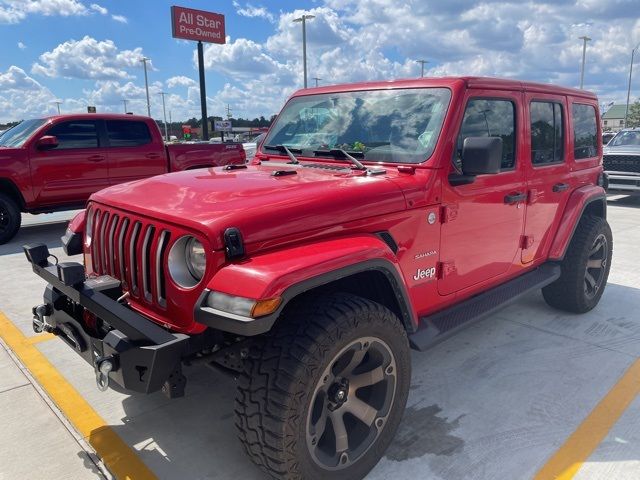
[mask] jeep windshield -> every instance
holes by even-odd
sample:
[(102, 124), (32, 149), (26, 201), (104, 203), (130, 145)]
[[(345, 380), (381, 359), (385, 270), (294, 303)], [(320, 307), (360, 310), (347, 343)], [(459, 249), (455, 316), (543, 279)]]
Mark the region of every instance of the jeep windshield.
[(325, 152), (337, 149), (356, 154), (365, 161), (401, 163), (420, 163), (426, 161), (432, 154), (439, 136), (451, 95), (447, 88), (373, 90), (320, 94), (295, 97), (286, 104), (263, 144), (263, 148), (283, 146), (304, 156), (319, 157)]
[(0, 147), (22, 147), (25, 142), (30, 138), (33, 133), (45, 123), (45, 119), (32, 119), (30, 120), (26, 120), (6, 131), (0, 137)]

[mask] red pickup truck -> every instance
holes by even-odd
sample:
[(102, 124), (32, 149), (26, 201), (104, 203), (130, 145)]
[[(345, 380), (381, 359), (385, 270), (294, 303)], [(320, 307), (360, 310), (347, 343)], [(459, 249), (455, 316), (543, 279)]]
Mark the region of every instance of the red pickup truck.
[(18, 231), (21, 221), (20, 212), (42, 213), (83, 207), (91, 194), (108, 186), (174, 171), (231, 164), (245, 164), (246, 156), (241, 143), (207, 143), (164, 145), (162, 136), (154, 120), (148, 117), (116, 114), (78, 114), (25, 120), (0, 136), (0, 244), (8, 242)]

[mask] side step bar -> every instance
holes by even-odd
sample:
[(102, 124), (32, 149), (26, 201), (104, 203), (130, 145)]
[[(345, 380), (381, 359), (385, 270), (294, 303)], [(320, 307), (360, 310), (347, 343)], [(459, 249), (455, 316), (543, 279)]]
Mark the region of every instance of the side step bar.
[(555, 263), (547, 263), (532, 271), (515, 278), (510, 281), (446, 309), (420, 319), (420, 326), (417, 332), (409, 336), (411, 347), (422, 352), (475, 322), (487, 317), (502, 308), (516, 301), (529, 292), (542, 288), (559, 278), (561, 271), (560, 266)]

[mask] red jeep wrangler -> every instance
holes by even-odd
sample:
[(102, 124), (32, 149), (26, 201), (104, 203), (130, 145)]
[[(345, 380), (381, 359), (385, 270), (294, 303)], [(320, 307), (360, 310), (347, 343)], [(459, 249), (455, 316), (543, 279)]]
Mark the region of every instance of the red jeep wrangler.
[(93, 366), (100, 389), (112, 383), (136, 392), (164, 391), (170, 398), (184, 394), (183, 364), (206, 362), (238, 377), (236, 420), (240, 438), (252, 460), (275, 478), (361, 479), (382, 457), (401, 420), (411, 379), (410, 347), (421, 351), (532, 290), (541, 289), (549, 305), (574, 313), (594, 309), (603, 292), (611, 265), (612, 235), (607, 222), (597, 97), (584, 91), (523, 82), (481, 78), (440, 78), (335, 86), (299, 91), (287, 103), (263, 142), (252, 164), (177, 173), (112, 187), (93, 195), (86, 211), (71, 222), (64, 242), (68, 254), (84, 253), (84, 263), (50, 263), (47, 247), (41, 244), (23, 247), (34, 271), (48, 282), (44, 304), (34, 307), (34, 329), (55, 332)]

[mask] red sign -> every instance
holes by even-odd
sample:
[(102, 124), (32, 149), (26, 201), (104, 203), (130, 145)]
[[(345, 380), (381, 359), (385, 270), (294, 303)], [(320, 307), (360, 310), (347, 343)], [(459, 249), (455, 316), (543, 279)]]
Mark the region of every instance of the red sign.
[(171, 6), (172, 20), (172, 33), (175, 38), (223, 44), (225, 43), (225, 22), (224, 15), (216, 13), (175, 6)]

